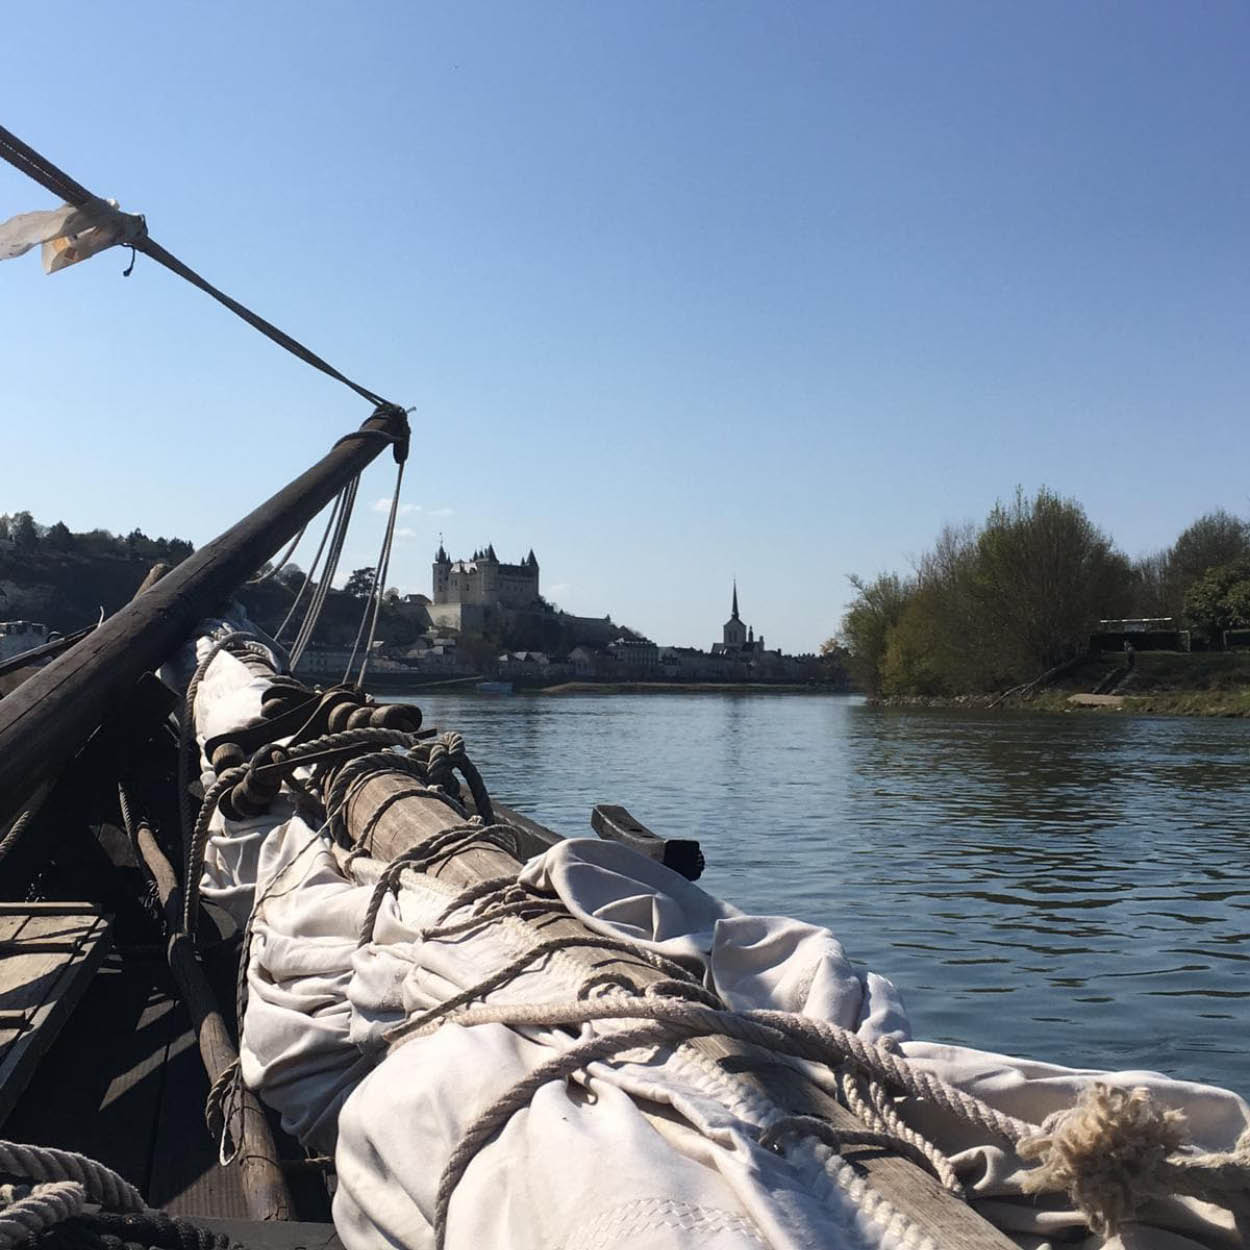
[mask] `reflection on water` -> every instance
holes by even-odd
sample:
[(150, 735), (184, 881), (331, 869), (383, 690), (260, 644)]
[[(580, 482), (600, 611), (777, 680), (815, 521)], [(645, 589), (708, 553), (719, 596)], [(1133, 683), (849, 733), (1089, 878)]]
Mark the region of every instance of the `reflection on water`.
[(708, 695), (420, 698), (428, 723), (460, 729), (495, 794), (564, 833), (586, 835), (593, 802), (621, 802), (660, 833), (701, 838), (709, 862), (705, 886), (748, 910), (795, 915), (833, 928), (854, 958), (892, 978), (904, 993), (917, 1035), (1092, 1067), (1153, 1068), (1250, 1090), (1250, 722), (872, 710), (855, 698)]

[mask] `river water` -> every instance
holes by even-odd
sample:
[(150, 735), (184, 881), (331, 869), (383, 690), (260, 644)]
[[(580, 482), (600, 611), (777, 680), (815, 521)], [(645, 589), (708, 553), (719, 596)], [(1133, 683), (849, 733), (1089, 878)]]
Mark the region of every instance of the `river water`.
[(658, 833), (700, 839), (709, 865), (700, 884), (749, 912), (792, 915), (832, 928), (854, 961), (890, 977), (902, 992), (917, 1036), (1081, 1066), (1151, 1069), (1250, 1091), (1250, 722), (1176, 718), (879, 710), (852, 696), (709, 695), (421, 696), (427, 725), (460, 729), (493, 794), (562, 833), (587, 837), (592, 804), (618, 801)]

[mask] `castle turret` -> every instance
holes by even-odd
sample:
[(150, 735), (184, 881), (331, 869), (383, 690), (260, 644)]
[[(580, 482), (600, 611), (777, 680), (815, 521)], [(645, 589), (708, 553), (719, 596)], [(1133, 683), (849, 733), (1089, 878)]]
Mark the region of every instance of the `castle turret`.
[(444, 604), (450, 601), (449, 591), (450, 585), (451, 562), (440, 538), (440, 544), (433, 563), (432, 596), (434, 604)]

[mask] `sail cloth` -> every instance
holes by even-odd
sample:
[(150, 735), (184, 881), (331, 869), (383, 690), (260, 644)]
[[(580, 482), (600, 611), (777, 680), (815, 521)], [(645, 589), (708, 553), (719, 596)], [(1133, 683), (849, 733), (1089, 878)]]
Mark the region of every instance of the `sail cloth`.
[(129, 244), (144, 236), (146, 229), (143, 217), (121, 212), (116, 201), (93, 199), (81, 207), (65, 204), (56, 209), (22, 213), (0, 224), (0, 261), (21, 256), (35, 246), (41, 245), (43, 270), (47, 274), (54, 273), (118, 244)]
[[(583, 1025), (578, 1036), (556, 1028), (445, 1024), (430, 1033), (392, 1045), (386, 1031), (478, 984), (534, 942), (514, 917), (456, 935), (431, 935), (454, 895), (446, 882), (410, 869), (383, 900), (367, 942), (358, 939), (382, 863), (344, 853), (301, 819), (276, 810), (267, 829), (224, 822), (205, 886), (229, 892), (236, 907), (255, 892), (240, 1054), (244, 1078), (305, 1143), (336, 1158), (335, 1224), (346, 1249), (435, 1246), (440, 1178), (477, 1116), (540, 1065), (582, 1040), (621, 1026), (606, 1020)], [(923, 1246), (926, 1238), (886, 1204), (875, 1204), (826, 1145), (798, 1138), (780, 1158), (754, 1140), (779, 1109), (737, 1076), (681, 1046), (594, 1063), (568, 1081), (549, 1081), (475, 1153), (451, 1195), (445, 1228), (447, 1250), (493, 1245), (646, 1249), (822, 1246), (878, 1250)], [(1250, 1125), (1250, 1107), (1233, 1093), (1142, 1072), (1098, 1073), (914, 1040), (899, 995), (886, 979), (855, 969), (830, 931), (787, 918), (748, 915), (618, 844), (587, 839), (562, 842), (524, 867), (520, 879), (532, 892), (558, 899), (591, 928), (668, 956), (698, 957), (708, 985), (738, 1009), (771, 1008), (832, 1020), (870, 1041), (892, 1036), (910, 1062), (1032, 1124), (1067, 1106), (1096, 1079), (1121, 1087), (1145, 1086), (1160, 1103), (1185, 1111), (1192, 1140), (1204, 1150), (1230, 1150)], [(1176, 1196), (1152, 1201), (1114, 1238), (1092, 1233), (1066, 1196), (1024, 1194), (1025, 1163), (937, 1108), (908, 1105), (908, 1117), (951, 1157), (975, 1207), (1027, 1250), (1052, 1246), (1141, 1250), (1229, 1250), (1239, 1244), (1231, 1214), (1220, 1208)], [(585, 969), (557, 952), (484, 996), (491, 1005), (576, 999)], [(235, 697), (240, 711), (255, 697), (252, 674), (223, 655), (207, 671), (197, 702), (216, 731)], [(226, 845), (236, 833), (252, 850), (234, 857)]]

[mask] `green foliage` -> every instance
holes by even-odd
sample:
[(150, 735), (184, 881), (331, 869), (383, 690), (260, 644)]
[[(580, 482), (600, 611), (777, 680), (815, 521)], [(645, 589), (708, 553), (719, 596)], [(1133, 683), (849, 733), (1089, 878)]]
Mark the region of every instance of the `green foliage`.
[(27, 511), (22, 511), (13, 515), (10, 526), (11, 537), (19, 551), (30, 551), (37, 545), (38, 535), (31, 513)]
[(859, 593), (842, 621), (842, 639), (851, 652), (851, 670), (859, 685), (872, 694), (942, 696), (999, 689), (1028, 680), (1080, 652), (1099, 617), (1117, 615), (1128, 609), (1134, 580), (1130, 563), (1087, 518), (1080, 505), (1043, 488), (1031, 499), (1018, 490), (1012, 502), (998, 504), (982, 525), (944, 529), (934, 548), (919, 560), (915, 577), (906, 581), (887, 573), (868, 584), (852, 579)]
[(1182, 594), (1209, 570), (1231, 564), (1243, 557), (1250, 556), (1250, 524), (1220, 508), (1201, 517), (1182, 532), (1171, 550), (1170, 562), (1174, 578), (1180, 583)]
[(1023, 680), (1070, 658), (1083, 648), (1099, 618), (1122, 615), (1131, 600), (1132, 573), (1130, 563), (1088, 519), (1080, 505), (1043, 488), (1029, 501), (1019, 489), (1011, 505), (997, 504), (978, 537), (976, 569), (980, 608), (991, 631), (1003, 641), (1004, 675)]
[(845, 691), (851, 687), (850, 669), (851, 657), (849, 650), (836, 639), (831, 638), (822, 643), (820, 649), (820, 669), (822, 679)]
[(1223, 566), (1250, 555), (1250, 524), (1222, 509), (1217, 509), (1200, 517), (1183, 531), (1172, 546), (1143, 558), (1134, 565), (1135, 580), (1134, 615), (1147, 617), (1166, 616), (1180, 617), (1185, 611), (1186, 596), (1192, 586), (1211, 569)]
[(371, 566), (354, 570), (344, 586), (344, 591), (347, 595), (357, 598), (368, 598), (372, 591), (375, 574), (375, 568)]
[(28, 511), (5, 518), (2, 532), (7, 532), (12, 544), (0, 549), (0, 576), (12, 586), (5, 605), (6, 614), (42, 621), (54, 629), (67, 631), (95, 621), (102, 606), (110, 614), (129, 600), (152, 565), (160, 560), (175, 564), (193, 552), (192, 543), (180, 539), (148, 538), (137, 528), (123, 540), (103, 528), (75, 534), (61, 520), (42, 530)]
[(920, 584), (906, 601), (897, 621), (887, 632), (885, 649), (880, 666), (880, 693), (887, 695), (910, 694), (925, 696), (939, 696), (957, 693), (951, 686), (951, 674), (942, 662), (945, 647), (940, 624), (941, 608), (937, 588)]
[(58, 521), (48, 528), (44, 541), (50, 549), (60, 551), (71, 550), (75, 544), (74, 536), (63, 522)]
[(891, 630), (898, 621), (914, 586), (912, 582), (901, 579), (895, 574), (882, 573), (871, 584), (854, 575), (849, 578), (858, 595), (844, 615), (838, 642), (845, 647), (850, 657), (850, 672), (858, 687), (874, 695), (882, 694), (882, 670)]
[(1185, 616), (1193, 628), (1213, 646), (1221, 646), (1223, 631), (1250, 627), (1250, 554), (1208, 570), (1189, 587), (1184, 600)]

